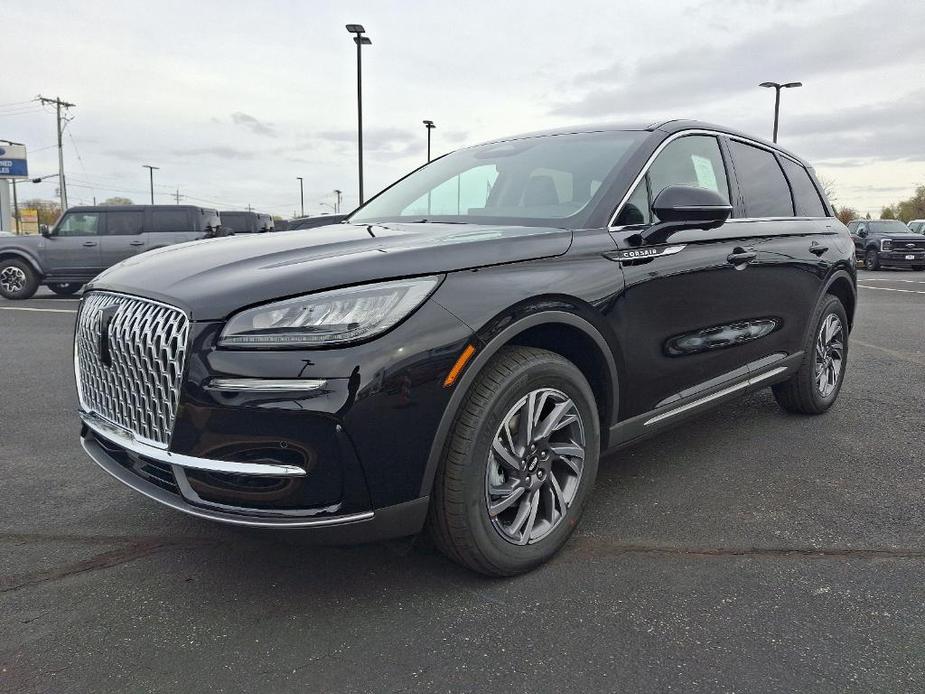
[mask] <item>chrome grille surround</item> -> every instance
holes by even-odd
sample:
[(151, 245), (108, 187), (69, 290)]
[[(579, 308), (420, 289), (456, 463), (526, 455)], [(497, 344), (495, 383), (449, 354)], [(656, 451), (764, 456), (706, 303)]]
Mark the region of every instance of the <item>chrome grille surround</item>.
[[(165, 449), (169, 446), (178, 405), (180, 386), (185, 364), (189, 333), (189, 318), (182, 310), (156, 301), (113, 292), (93, 291), (82, 299), (76, 326), (74, 352), (76, 382), (81, 408), (129, 432), (143, 443)], [(110, 315), (107, 332), (109, 364), (104, 363), (101, 334), (104, 312)]]

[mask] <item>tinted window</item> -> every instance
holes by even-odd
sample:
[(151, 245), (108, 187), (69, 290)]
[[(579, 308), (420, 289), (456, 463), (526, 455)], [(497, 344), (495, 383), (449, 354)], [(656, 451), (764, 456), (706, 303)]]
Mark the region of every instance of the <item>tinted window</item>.
[(221, 221), (222, 225), (227, 227), (236, 233), (251, 233), (256, 231), (254, 215), (247, 213), (233, 213), (223, 212), (221, 215)]
[(746, 215), (752, 218), (793, 216), (794, 212), (789, 186), (775, 156), (769, 151), (733, 140), (729, 143), (733, 154), (738, 183), (745, 199)]
[(106, 212), (106, 234), (111, 236), (136, 235), (142, 233), (143, 221), (143, 211), (120, 211), (118, 212)]
[(92, 236), (98, 233), (99, 220), (100, 216), (99, 213), (83, 213), (76, 212), (66, 214), (56, 229), (56, 235), (61, 236)]
[(186, 210), (156, 210), (152, 210), (152, 231), (159, 232), (187, 231), (191, 231)]
[(441, 220), (430, 217), (453, 217), (449, 221), (484, 223), (518, 221), (523, 224), (548, 225), (583, 212), (606, 178), (645, 137), (642, 132), (612, 131), (523, 138), (462, 149), (440, 158), (408, 176), (372, 200), (350, 218), (352, 222)]
[(651, 192), (653, 201), (664, 188), (674, 185), (680, 185), (704, 188), (716, 192), (728, 202), (729, 198), (728, 182), (718, 142), (715, 137), (695, 135), (683, 137), (669, 143), (652, 164), (648, 173)]
[(807, 171), (802, 165), (782, 156), (781, 162), (791, 185), (797, 216), (818, 217), (827, 216), (824, 206), (817, 190)]

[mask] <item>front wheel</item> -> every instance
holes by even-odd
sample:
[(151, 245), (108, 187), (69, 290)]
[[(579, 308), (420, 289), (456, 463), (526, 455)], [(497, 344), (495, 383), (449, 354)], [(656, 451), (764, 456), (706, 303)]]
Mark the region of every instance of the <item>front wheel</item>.
[(78, 292), (81, 289), (82, 285), (77, 283), (52, 283), (47, 285), (51, 291), (60, 296), (71, 296)]
[(33, 268), (25, 261), (14, 259), (0, 261), (0, 295), (8, 299), (17, 300), (23, 300), (31, 298), (35, 293), (38, 287), (39, 280)]
[(844, 307), (839, 299), (827, 294), (814, 315), (814, 329), (804, 349), (804, 356), (799, 371), (786, 381), (772, 386), (773, 393), (779, 405), (787, 411), (802, 414), (820, 414), (828, 410), (837, 398), (844, 379), (848, 353), (848, 322)]
[(880, 269), (880, 263), (878, 253), (876, 250), (868, 250), (865, 256), (865, 261), (864, 266), (866, 270), (873, 271)]
[(600, 444), (599, 423), (593, 392), (581, 372), (563, 357), (545, 350), (523, 347), (504, 347), (489, 362), (467, 392), (449, 436), (434, 482), (428, 526), (437, 546), (452, 559), (476, 571), (497, 577), (521, 574), (547, 561), (562, 547), (577, 524), (596, 477)]

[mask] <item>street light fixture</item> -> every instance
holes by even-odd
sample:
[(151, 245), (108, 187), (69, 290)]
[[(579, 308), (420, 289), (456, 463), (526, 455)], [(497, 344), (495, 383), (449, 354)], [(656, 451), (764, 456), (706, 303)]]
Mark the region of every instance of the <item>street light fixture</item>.
[(159, 170), (159, 167), (154, 166), (145, 164), (141, 167), (149, 169), (150, 191), (150, 197), (151, 205), (154, 205), (153, 175), (153, 170)]
[(772, 141), (776, 144), (778, 136), (779, 111), (780, 105), (780, 95), (781, 89), (803, 87), (802, 82), (777, 83), (775, 82), (762, 82), (758, 86), (766, 88), (771, 88), (775, 89), (775, 98), (774, 117), (773, 134)]
[(357, 47), (357, 92), (358, 114), (358, 157), (359, 179), (359, 202), (362, 207), (364, 200), (363, 159), (363, 138), (362, 115), (362, 65), (361, 50), (363, 45), (371, 45), (371, 40), (365, 35), (365, 30), (363, 26), (358, 24), (347, 24), (346, 28), (348, 32), (354, 35), (353, 39)]
[(335, 212), (340, 213), (341, 208), (342, 190), (336, 189), (333, 191), (336, 195), (336, 208)]
[(304, 199), (304, 192), (303, 177), (296, 177), (300, 184), (300, 194), (301, 216), (303, 217), (305, 216)]
[(436, 127), (432, 120), (423, 120), (423, 124), (424, 124), (427, 131), (427, 162), (429, 163), (431, 160), (431, 130)]

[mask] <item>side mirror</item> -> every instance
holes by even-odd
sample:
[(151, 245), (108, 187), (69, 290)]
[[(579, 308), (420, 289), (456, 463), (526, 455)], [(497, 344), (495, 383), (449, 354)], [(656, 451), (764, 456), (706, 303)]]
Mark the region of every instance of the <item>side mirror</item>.
[(858, 237), (861, 238), (866, 238), (868, 235), (868, 231), (867, 233), (866, 229), (862, 229), (857, 232)]
[(652, 244), (664, 243), (674, 233), (688, 229), (712, 229), (723, 225), (733, 211), (731, 205), (716, 192), (703, 188), (677, 185), (664, 188), (656, 197), (653, 203), (653, 210), (660, 222), (648, 228), (640, 234), (645, 243)]
[(51, 236), (49, 228), (47, 224), (40, 224), (39, 227), (39, 231), (42, 236), (47, 238)]

